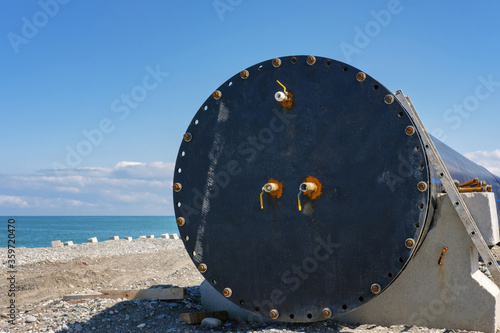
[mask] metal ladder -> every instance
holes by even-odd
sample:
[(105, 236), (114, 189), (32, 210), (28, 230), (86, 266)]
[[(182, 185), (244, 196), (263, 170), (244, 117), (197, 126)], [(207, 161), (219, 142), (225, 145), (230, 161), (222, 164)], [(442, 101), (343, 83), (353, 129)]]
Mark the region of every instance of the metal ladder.
[(433, 141), (424, 126), (418, 114), (409, 97), (404, 95), (403, 91), (399, 90), (395, 93), (396, 97), (409, 113), (418, 128), (426, 149), (429, 162), (436, 171), (446, 192), (471, 239), (489, 270), (496, 285), (500, 287), (500, 267), (489, 248), (479, 230), (472, 216), (460, 194), (459, 191), (447, 169), (436, 148)]

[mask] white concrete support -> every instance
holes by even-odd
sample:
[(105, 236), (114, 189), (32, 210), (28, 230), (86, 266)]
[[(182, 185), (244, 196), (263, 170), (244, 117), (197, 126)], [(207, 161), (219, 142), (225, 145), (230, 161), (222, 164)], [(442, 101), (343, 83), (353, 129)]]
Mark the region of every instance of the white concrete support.
[(170, 239), (179, 239), (179, 237), (177, 233), (172, 234), (170, 235)]
[[(400, 324), (422, 326), (433, 328), (462, 329), (489, 332), (495, 332), (500, 326), (500, 289), (478, 269), (478, 253), (450, 201), (446, 194), (439, 195), (433, 224), (419, 250), (394, 282), (379, 295), (366, 304), (334, 319), (338, 321), (350, 323), (376, 324), (386, 326)], [(493, 193), (475, 193), (462, 195), (481, 232), (486, 228), (495, 229), (498, 238), (498, 221)], [(447, 249), (442, 258), (442, 265), (437, 264), (445, 246)]]
[(150, 239), (154, 239), (154, 235), (147, 235), (146, 238)]
[(161, 238), (165, 239), (169, 239), (169, 234), (167, 233), (164, 234), (163, 235), (162, 233)]
[(51, 242), (51, 246), (54, 248), (61, 247), (63, 246), (63, 244), (60, 240), (56, 240)]
[(128, 241), (132, 241), (132, 237), (124, 237), (124, 239)]
[(119, 240), (119, 236), (113, 236), (109, 238), (111, 239), (109, 240)]
[(64, 246), (73, 246), (74, 245), (73, 241), (66, 241), (68, 242), (64, 242)]
[(96, 237), (91, 237), (93, 238), (89, 238), (87, 241), (87, 243), (98, 243), (98, 241)]

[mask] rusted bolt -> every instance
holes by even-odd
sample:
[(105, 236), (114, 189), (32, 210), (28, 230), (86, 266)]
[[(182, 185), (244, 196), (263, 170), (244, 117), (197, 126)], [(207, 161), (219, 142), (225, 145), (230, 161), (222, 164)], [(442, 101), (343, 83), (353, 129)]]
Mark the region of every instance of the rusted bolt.
[(492, 185), (487, 185), (486, 188), (487, 193), (488, 192), (492, 192)]
[(405, 133), (409, 136), (413, 136), (411, 135), (415, 134), (415, 128), (412, 126), (407, 126), (405, 130)]
[(278, 310), (274, 309), (272, 309), (269, 313), (269, 317), (274, 320), (278, 318), (279, 317), (279, 313)]
[(324, 308), (322, 311), (322, 317), (326, 319), (331, 317), (332, 316), (332, 312), (331, 309), (327, 308)]
[(414, 239), (410, 238), (409, 238), (405, 240), (405, 246), (410, 249), (414, 247), (415, 243)]
[(222, 291), (224, 292), (222, 293), (224, 297), (229, 298), (232, 294), (232, 290), (230, 288), (226, 288)]
[(173, 189), (176, 193), (177, 192), (181, 191), (182, 187), (183, 186), (179, 183), (175, 183), (174, 185), (173, 183)]
[(183, 226), (185, 223), (185, 219), (182, 217), (180, 217), (176, 219), (176, 222), (178, 226)]
[(204, 263), (200, 264), (198, 267), (198, 270), (202, 273), (206, 272), (207, 271), (207, 267), (206, 264), (202, 264)]
[(310, 65), (314, 65), (316, 61), (316, 58), (313, 56), (308, 56), (307, 59), (307, 63)]
[(278, 58), (274, 58), (272, 61), (273, 66), (277, 68), (278, 67), (281, 65), (281, 59)]
[(214, 91), (212, 95), (214, 99), (219, 100), (222, 95), (222, 94), (219, 90), (215, 90), (217, 91)]
[(187, 142), (191, 141), (192, 137), (192, 135), (188, 132), (186, 132), (183, 137), (183, 139)]
[(438, 265), (442, 265), (442, 261), (445, 254), (448, 248), (446, 247), (445, 246), (442, 250), (440, 257), (438, 261)]
[(422, 181), (420, 182), (419, 182), (417, 186), (419, 191), (423, 192), (427, 190), (428, 186), (426, 182)]
[(371, 289), (372, 293), (376, 294), (380, 293), (381, 289), (380, 285), (376, 283), (375, 283), (371, 285)]
[(249, 76), (249, 71), (247, 70), (242, 70), (240, 73), (240, 77), (243, 79), (247, 79)]
[(384, 99), (385, 103), (388, 104), (392, 104), (394, 101), (394, 96), (391, 94), (389, 94), (385, 96)]
[(362, 72), (358, 72), (356, 76), (356, 78), (359, 82), (363, 82), (366, 78), (366, 74)]

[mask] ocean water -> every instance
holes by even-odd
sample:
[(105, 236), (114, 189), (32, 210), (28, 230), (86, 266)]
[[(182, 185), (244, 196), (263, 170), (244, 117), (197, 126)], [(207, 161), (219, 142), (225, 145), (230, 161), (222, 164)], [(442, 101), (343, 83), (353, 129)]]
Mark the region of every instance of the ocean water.
[(55, 240), (68, 241), (73, 241), (75, 244), (86, 243), (88, 238), (97, 237), (98, 241), (108, 240), (113, 236), (138, 238), (143, 235), (153, 235), (158, 238), (165, 233), (178, 233), (178, 229), (175, 221), (175, 216), (17, 216), (11, 217), (0, 217), (0, 248), (7, 247), (9, 234), (8, 229), (8, 223), (9, 219), (14, 219), (16, 223), (11, 223), (15, 228), (15, 243), (16, 247), (51, 247), (51, 241)]

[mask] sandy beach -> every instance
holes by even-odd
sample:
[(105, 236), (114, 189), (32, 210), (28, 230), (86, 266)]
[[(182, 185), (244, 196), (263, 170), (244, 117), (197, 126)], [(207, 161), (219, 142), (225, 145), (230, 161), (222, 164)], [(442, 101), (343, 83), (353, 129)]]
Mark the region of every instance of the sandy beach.
[[(277, 324), (244, 323), (229, 321), (223, 322), (221, 327), (215, 329), (200, 325), (188, 325), (179, 321), (179, 313), (202, 311), (199, 288), (203, 278), (192, 263), (185, 250), (181, 240), (161, 239), (136, 239), (131, 241), (122, 240), (106, 241), (95, 244), (83, 244), (59, 248), (16, 248), (17, 271), (16, 276), (16, 306), (18, 313), (13, 325), (9, 323), (8, 313), (9, 297), (7, 297), (9, 286), (7, 261), (3, 258), (0, 264), (2, 278), (0, 284), (0, 304), (1, 308), (0, 331), (5, 332), (215, 332), (325, 332), (467, 332), (457, 330), (433, 329), (405, 326), (382, 327), (374, 325), (351, 326), (331, 321), (327, 321), (308, 324)], [(186, 287), (188, 292), (186, 299), (179, 301), (161, 301), (153, 299), (132, 300), (99, 298), (75, 303), (63, 301), (63, 295), (70, 294), (96, 293), (100, 289), (139, 289), (169, 287), (169, 286)], [(494, 247), (494, 253), (498, 256), (498, 248)], [(1, 252), (7, 253), (4, 247)]]

